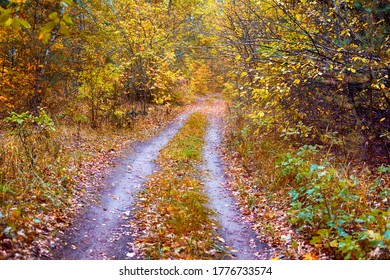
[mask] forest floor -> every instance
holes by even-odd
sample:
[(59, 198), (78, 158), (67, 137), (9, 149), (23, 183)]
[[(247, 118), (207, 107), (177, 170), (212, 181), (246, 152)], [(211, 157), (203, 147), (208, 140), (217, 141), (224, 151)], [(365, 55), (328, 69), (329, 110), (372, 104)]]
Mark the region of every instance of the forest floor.
[(211, 208), (215, 214), (215, 220), (220, 225), (215, 227), (218, 245), (224, 248), (224, 258), (235, 259), (264, 259), (269, 258), (266, 245), (260, 242), (247, 219), (240, 210), (237, 202), (228, 188), (225, 173), (225, 164), (220, 149), (223, 137), (223, 127), (226, 108), (224, 103), (219, 97), (214, 96), (202, 99), (182, 113), (163, 131), (158, 135), (144, 142), (137, 142), (130, 146), (123, 149), (120, 156), (114, 159), (111, 167), (102, 174), (96, 174), (89, 179), (99, 185), (96, 191), (88, 194), (90, 198), (74, 222), (53, 247), (51, 259), (138, 259), (147, 258), (136, 247), (135, 241), (139, 234), (140, 229), (135, 228), (133, 223), (136, 202), (138, 193), (145, 189), (145, 185), (149, 177), (160, 169), (156, 162), (160, 152), (182, 128), (191, 114), (195, 112), (204, 112), (208, 121), (202, 154), (203, 161), (198, 168), (202, 170), (201, 183), (204, 187), (203, 191), (208, 197), (207, 207)]

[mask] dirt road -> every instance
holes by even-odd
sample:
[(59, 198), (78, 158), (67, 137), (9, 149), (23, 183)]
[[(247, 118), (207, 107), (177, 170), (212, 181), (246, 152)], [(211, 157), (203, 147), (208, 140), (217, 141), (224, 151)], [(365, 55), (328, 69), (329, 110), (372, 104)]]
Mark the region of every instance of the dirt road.
[(80, 214), (73, 227), (66, 232), (65, 237), (53, 253), (55, 259), (127, 259), (138, 258), (133, 252), (133, 234), (129, 225), (129, 221), (133, 216), (133, 204), (135, 194), (141, 190), (145, 181), (157, 168), (154, 163), (160, 151), (180, 129), (190, 114), (198, 110), (207, 110), (210, 123), (206, 138), (206, 144), (204, 148), (204, 154), (206, 174), (204, 180), (206, 191), (210, 198), (211, 206), (218, 214), (217, 219), (221, 225), (218, 233), (229, 252), (230, 258), (241, 259), (258, 259), (264, 246), (258, 242), (254, 233), (248, 224), (244, 222), (229, 191), (225, 187), (225, 182), (223, 170), (223, 162), (218, 150), (222, 140), (222, 132), (221, 128), (223, 115), (222, 111), (223, 103), (219, 102), (212, 103), (204, 101), (177, 117), (175, 121), (159, 135), (149, 141), (138, 143), (133, 147), (123, 151), (123, 155), (115, 161), (115, 166), (107, 173), (109, 174), (102, 182), (99, 203), (87, 205), (84, 212)]

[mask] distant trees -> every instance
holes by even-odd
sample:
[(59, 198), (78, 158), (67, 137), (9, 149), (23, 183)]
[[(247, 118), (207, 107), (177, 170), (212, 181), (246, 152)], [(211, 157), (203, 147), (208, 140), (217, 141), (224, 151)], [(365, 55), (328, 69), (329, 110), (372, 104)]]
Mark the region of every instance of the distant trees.
[(125, 124), (126, 112), (137, 110), (145, 112), (148, 103), (161, 104), (185, 100), (194, 90), (184, 90), (182, 80), (189, 80), (193, 62), (198, 65), (197, 49), (190, 46), (193, 42), (197, 44), (198, 31), (195, 26), (202, 22), (193, 20), (208, 5), (208, 1), (195, 0), (182, 2), (170, 1), (126, 1), (40, 0), (22, 1), (1, 1), (0, 11), (0, 116), (3, 118), (13, 111), (20, 112), (29, 111), (37, 115), (40, 107), (45, 107), (55, 119), (64, 118), (71, 120), (79, 119), (81, 115), (87, 118), (92, 127), (97, 127), (104, 119), (120, 125)]

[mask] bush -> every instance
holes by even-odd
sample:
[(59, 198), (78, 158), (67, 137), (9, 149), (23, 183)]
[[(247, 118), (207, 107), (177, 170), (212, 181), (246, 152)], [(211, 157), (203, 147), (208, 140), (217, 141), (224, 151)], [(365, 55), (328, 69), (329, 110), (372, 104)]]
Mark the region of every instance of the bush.
[(320, 164), (311, 163), (312, 156), (319, 152), (318, 148), (313, 146), (304, 146), (295, 154), (291, 153), (283, 154), (277, 164), (277, 168), (282, 176), (291, 178), (289, 186), (290, 203), (289, 220), (293, 225), (297, 226), (300, 231), (304, 231), (308, 238), (311, 238), (310, 244), (324, 248), (337, 258), (341, 257), (347, 259), (386, 258), (389, 252), (390, 244), (390, 223), (388, 219), (390, 213), (388, 197), (389, 190), (385, 180), (385, 176), (390, 167), (383, 166), (379, 168), (377, 178), (369, 186), (352, 175), (348, 177), (325, 161)]

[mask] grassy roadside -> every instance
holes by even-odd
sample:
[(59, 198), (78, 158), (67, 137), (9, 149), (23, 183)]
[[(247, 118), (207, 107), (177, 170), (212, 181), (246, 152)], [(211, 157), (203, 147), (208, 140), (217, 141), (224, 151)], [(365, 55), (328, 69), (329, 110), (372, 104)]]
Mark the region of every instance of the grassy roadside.
[(257, 127), (241, 116), (231, 116), (225, 139), (225, 148), (230, 185), (237, 195), (241, 204), (246, 210), (246, 214), (252, 221), (260, 237), (274, 248), (273, 258), (298, 259), (388, 259), (390, 250), (389, 166), (382, 166), (375, 170), (351, 163), (337, 163), (337, 158), (319, 146), (310, 146), (294, 147), (273, 133), (260, 133)]
[(108, 170), (111, 160), (119, 154), (124, 147), (138, 140), (143, 140), (153, 137), (167, 125), (178, 113), (179, 109), (175, 109), (169, 115), (165, 111), (151, 110), (148, 115), (138, 117), (135, 121), (132, 129), (117, 129), (107, 126), (96, 130), (70, 123), (66, 124), (54, 123), (45, 113), (35, 118), (27, 116), (14, 116), (14, 122), (8, 125), (8, 132), (0, 133), (0, 259), (31, 259), (50, 258), (50, 247), (55, 245), (57, 237), (68, 227), (76, 213), (88, 202), (99, 187), (97, 178)]
[(207, 123), (205, 115), (200, 113), (194, 113), (179, 132), (161, 152), (158, 161), (161, 170), (150, 177), (145, 190), (139, 194), (134, 220), (134, 226), (142, 232), (136, 240), (136, 248), (145, 254), (144, 258), (157, 259), (213, 259), (218, 257), (219, 252), (216, 248), (213, 238), (216, 223), (212, 217), (214, 212), (206, 206), (208, 200), (203, 191), (203, 186), (201, 182), (201, 172), (198, 167), (202, 160), (202, 151)]

